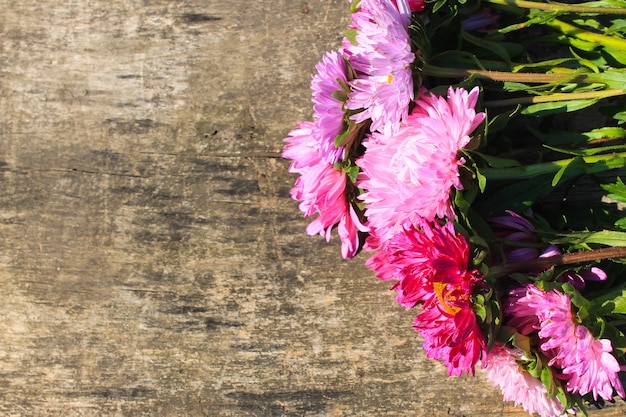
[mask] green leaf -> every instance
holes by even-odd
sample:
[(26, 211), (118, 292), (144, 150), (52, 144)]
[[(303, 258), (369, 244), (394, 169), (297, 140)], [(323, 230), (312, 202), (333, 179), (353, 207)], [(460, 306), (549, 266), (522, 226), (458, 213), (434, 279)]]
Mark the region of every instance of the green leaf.
[(334, 145), (337, 149), (343, 146), (349, 138), (350, 136), (350, 129), (346, 127), (344, 131), (337, 135), (334, 140)]
[(617, 201), (626, 203), (626, 185), (622, 181), (620, 177), (616, 177), (616, 184), (601, 184), (601, 187), (610, 193), (607, 196), (607, 197)]
[(512, 159), (496, 157), (494, 156), (488, 155), (474, 151), (471, 153), (477, 155), (487, 163), (490, 167), (495, 168), (499, 168), (518, 167), (522, 165), (517, 161)]
[(499, 41), (494, 41), (472, 35), (465, 31), (461, 30), (461, 35), (464, 40), (497, 55), (506, 62), (510, 62), (512, 57), (521, 54), (524, 49), (522, 45), (516, 43)]
[(495, 133), (504, 129), (513, 116), (518, 112), (521, 107), (522, 106), (518, 104), (516, 107), (509, 111), (498, 114), (492, 117), (489, 117), (489, 113), (487, 108), (488, 119), (486, 131), (486, 135)]
[(605, 296), (594, 299), (591, 303), (591, 309), (598, 314), (602, 315), (615, 314), (626, 314), (626, 288), (615, 290)]
[(553, 381), (553, 377), (549, 367), (543, 367), (541, 370), (540, 378), (541, 382), (546, 386), (548, 398), (555, 394), (555, 387)]
[(620, 64), (625, 65), (626, 65), (626, 51), (622, 50), (623, 49), (611, 48), (605, 48), (604, 47), (603, 52), (610, 56), (616, 61)]
[(545, 145), (545, 147), (554, 151), (566, 154), (578, 156), (582, 157), (589, 156), (606, 153), (613, 153), (622, 151), (626, 149), (626, 145), (620, 145), (600, 147), (588, 148), (566, 149)]
[[(594, 81), (606, 84), (609, 89), (626, 89), (626, 69), (617, 69), (613, 68), (601, 73), (591, 73), (587, 75), (588, 78)], [(626, 53), (625, 51), (621, 51), (622, 53)]]
[(603, 139), (611, 139), (626, 138), (626, 129), (618, 127), (604, 127), (581, 133), (572, 131), (554, 131), (544, 132), (531, 126), (525, 126), (533, 135), (541, 140), (548, 145), (555, 146), (567, 144), (570, 145), (576, 145), (580, 143)]
[(559, 169), (559, 170), (554, 176), (551, 183), (552, 187), (555, 187), (560, 181), (567, 171), (576, 173), (579, 172), (584, 172), (586, 167), (586, 163), (582, 157), (575, 157), (566, 165)]
[(353, 45), (358, 45), (356, 37), (357, 35), (357, 30), (355, 29), (348, 29), (343, 32), (345, 38), (349, 40)]
[(594, 99), (573, 100), (552, 102), (540, 103), (530, 105), (521, 111), (521, 114), (537, 117), (544, 117), (550, 115), (576, 111), (591, 106), (599, 100), (594, 98)]
[(625, 217), (616, 221), (615, 221), (614, 225), (618, 228), (622, 229), (626, 229), (626, 217)]
[(576, 232), (567, 234), (560, 238), (553, 241), (556, 244), (562, 243), (577, 244), (598, 244), (615, 247), (626, 247), (626, 232), (606, 230), (595, 232)]

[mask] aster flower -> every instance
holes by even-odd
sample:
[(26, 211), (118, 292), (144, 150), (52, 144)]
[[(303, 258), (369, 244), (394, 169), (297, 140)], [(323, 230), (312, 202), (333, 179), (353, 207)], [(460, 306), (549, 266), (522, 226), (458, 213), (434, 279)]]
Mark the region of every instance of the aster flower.
[(461, 235), (455, 233), (451, 222), (441, 225), (423, 221), (419, 228), (413, 227), (407, 228), (382, 244), (379, 253), (367, 261), (366, 265), (374, 270), (378, 276), (387, 279), (393, 277), (400, 279), (393, 287), (397, 292), (397, 302), (409, 308), (421, 303), (422, 313), (415, 317), (414, 327), (424, 339), (424, 348), (428, 356), (442, 361), (446, 366), (450, 375), (460, 375), (464, 373), (474, 373), (474, 366), (486, 353), (485, 340), (472, 307), (471, 297), (476, 286), (483, 286), (483, 276), (477, 271), (468, 271), (469, 253), (469, 245)]
[[(408, 0), (408, 5), (410, 9), (411, 12), (417, 12), (422, 11), (425, 7), (425, 1), (423, 0)], [(400, 6), (401, 8), (402, 4), (398, 5), (398, 4), (397, 0), (392, 0), (392, 1), (397, 7)]]
[(431, 221), (437, 218), (454, 218), (454, 211), (449, 197), (452, 186), (460, 190), (462, 186), (459, 176), (459, 166), (465, 162), (457, 152), (471, 140), (469, 136), (484, 119), (485, 115), (474, 111), (479, 92), (476, 87), (469, 94), (466, 90), (449, 88), (447, 98), (436, 96), (423, 91), (413, 112), (395, 134), (374, 133), (364, 140), (365, 154), (355, 163), (363, 169), (357, 180), (357, 186), (365, 191), (359, 198), (366, 203), (366, 214), (369, 226), (382, 238), (388, 238), (408, 224), (417, 224), (421, 218)]
[(518, 362), (523, 362), (523, 353), (518, 349), (509, 349), (504, 345), (497, 343), (492, 347), (483, 363), (488, 378), (493, 384), (501, 389), (504, 401), (513, 401), (516, 406), (520, 405), (530, 414), (536, 413), (542, 417), (549, 417), (558, 416), (564, 413), (564, 408), (558, 399), (554, 397), (549, 397), (545, 385), (522, 368)]
[(335, 97), (334, 93), (343, 89), (342, 85), (347, 85), (347, 72), (346, 63), (342, 55), (336, 51), (326, 53), (316, 67), (317, 73), (313, 76), (311, 84), (314, 118), (312, 133), (313, 137), (318, 143), (319, 149), (325, 162), (332, 164), (344, 158), (344, 147), (337, 148), (334, 144), (335, 139), (344, 129), (344, 123), (345, 113), (343, 107), (343, 102)]
[(607, 274), (601, 268), (595, 267), (590, 267), (586, 268), (582, 268), (578, 270), (568, 270), (563, 273), (558, 277), (557, 281), (562, 282), (569, 282), (572, 286), (578, 290), (583, 289), (586, 285), (586, 281), (605, 281), (607, 278)]
[(411, 50), (411, 45), (408, 33), (408, 26), (410, 22), (410, 10), (405, 0), (400, 0), (397, 7), (389, 0), (361, 0), (357, 11), (352, 14), (352, 23), (349, 29), (356, 31), (355, 43), (346, 38), (343, 43), (345, 55), (358, 77), (350, 82), (351, 92), (346, 103), (346, 108), (352, 110), (363, 110), (350, 117), (358, 123), (371, 118), (371, 130), (389, 133), (398, 129), (401, 120), (407, 117), (409, 103), (414, 97), (411, 65), (415, 58)]
[(495, 24), (499, 22), (500, 17), (490, 9), (485, 8), (464, 19), (461, 23), (462, 29), (466, 31), (475, 31), (487, 33), (492, 33), (495, 29)]
[(512, 291), (505, 312), (510, 317), (509, 324), (519, 329), (521, 333), (528, 335), (535, 332), (540, 340), (539, 349), (551, 360), (547, 363), (560, 369), (568, 392), (584, 395), (591, 392), (596, 401), (599, 396), (607, 400), (612, 399), (614, 389), (622, 398), (626, 395), (617, 374), (620, 370), (619, 364), (611, 354), (612, 348), (610, 340), (606, 339), (596, 340), (585, 326), (576, 322), (569, 297), (555, 290), (545, 292), (530, 284)]
[(548, 257), (560, 254), (560, 252), (555, 245), (542, 245), (536, 234), (534, 225), (526, 219), (513, 211), (507, 210), (506, 215), (495, 217), (488, 219), (489, 223), (493, 226), (495, 236), (503, 241), (503, 249), (505, 258), (507, 262), (522, 262), (544, 257)]
[(353, 257), (357, 252), (360, 246), (358, 232), (367, 230), (361, 223), (352, 205), (346, 197), (347, 177), (343, 171), (324, 161), (318, 149), (318, 144), (312, 136), (313, 122), (301, 122), (298, 127), (289, 133), (289, 137), (285, 139), (286, 144), (282, 157), (293, 160), (288, 172), (300, 174), (291, 190), (291, 195), (294, 200), (301, 201), (299, 208), (307, 218), (317, 213), (320, 215), (310, 223), (306, 230), (309, 235), (320, 234), (330, 241), (332, 228), (336, 225), (342, 245), (342, 256), (347, 259)]

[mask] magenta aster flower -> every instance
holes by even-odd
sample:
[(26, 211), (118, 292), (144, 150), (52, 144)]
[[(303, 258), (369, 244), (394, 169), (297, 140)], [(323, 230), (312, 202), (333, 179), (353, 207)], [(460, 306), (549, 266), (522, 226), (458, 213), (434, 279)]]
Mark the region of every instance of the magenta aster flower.
[(458, 167), (465, 162), (458, 155), (458, 151), (470, 141), (469, 136), (484, 119), (485, 113), (476, 113), (474, 109), (478, 96), (477, 87), (469, 93), (465, 90), (449, 88), (447, 99), (423, 92), (417, 102), (417, 106), (397, 132), (392, 135), (374, 133), (364, 140), (365, 154), (356, 162), (362, 169), (356, 185), (365, 191), (360, 197), (366, 204), (366, 214), (370, 227), (382, 238), (388, 238), (408, 224), (417, 224), (421, 218), (431, 221), (437, 218), (454, 218), (454, 213), (449, 195), (452, 188), (462, 189)]
[(405, 0), (400, 0), (397, 7), (389, 0), (361, 0), (357, 11), (352, 14), (352, 23), (349, 29), (356, 30), (356, 45), (346, 38), (343, 43), (345, 55), (358, 77), (350, 82), (351, 92), (345, 107), (351, 110), (363, 110), (350, 117), (358, 123), (371, 118), (372, 123), (370, 127), (371, 131), (382, 131), (389, 133), (398, 128), (401, 120), (407, 118), (409, 102), (414, 98), (411, 63), (416, 59), (412, 52), (408, 31), (410, 20), (410, 10)]
[(326, 53), (316, 67), (317, 73), (312, 77), (311, 85), (314, 116), (314, 123), (312, 133), (314, 138), (318, 143), (325, 162), (332, 164), (344, 158), (344, 147), (337, 148), (334, 144), (336, 136), (344, 130), (344, 123), (345, 113), (343, 107), (343, 102), (333, 96), (336, 91), (342, 90), (341, 82), (347, 86), (347, 72), (346, 63), (342, 55), (334, 50)]
[(451, 222), (442, 226), (437, 223), (422, 222), (419, 228), (411, 227), (403, 230), (381, 245), (380, 252), (368, 260), (366, 265), (374, 270), (378, 276), (387, 279), (394, 277), (400, 280), (393, 287), (397, 292), (397, 302), (409, 308), (421, 303), (422, 313), (415, 317), (414, 327), (424, 339), (424, 347), (428, 356), (442, 361), (446, 366), (450, 375), (460, 375), (464, 373), (474, 373), (474, 366), (486, 352), (485, 340), (472, 307), (471, 297), (476, 286), (483, 285), (483, 276), (477, 271), (468, 271), (469, 253), (469, 245), (460, 234), (455, 233)]
[(586, 327), (576, 322), (569, 297), (555, 290), (544, 292), (530, 284), (512, 291), (504, 312), (510, 316), (509, 324), (517, 328), (522, 333), (527, 335), (536, 331), (540, 341), (539, 349), (550, 359), (548, 365), (561, 369), (561, 378), (566, 381), (566, 391), (583, 395), (591, 392), (595, 400), (599, 396), (607, 400), (612, 399), (614, 389), (622, 397), (626, 396), (618, 375), (621, 367), (611, 353), (612, 347), (610, 340), (604, 339), (596, 340)]
[[(408, 5), (410, 9), (411, 12), (417, 12), (422, 11), (425, 7), (425, 1), (423, 0), (408, 0)], [(397, 1), (398, 0), (392, 0), (395, 6), (402, 7), (401, 3), (400, 6)]]
[(501, 344), (495, 344), (491, 349), (483, 362), (484, 368), (490, 381), (501, 389), (504, 401), (513, 401), (517, 407), (521, 405), (525, 411), (531, 414), (537, 413), (540, 417), (550, 417), (561, 416), (564, 412), (564, 408), (556, 397), (549, 398), (545, 385), (539, 380), (520, 367), (519, 361), (523, 362), (522, 352), (517, 349), (509, 349)]
[(312, 137), (313, 123), (309, 122), (301, 122), (297, 128), (290, 132), (289, 137), (285, 139), (286, 145), (282, 156), (293, 161), (288, 172), (300, 174), (291, 191), (291, 195), (294, 200), (301, 201), (299, 207), (306, 217), (319, 213), (318, 217), (310, 223), (306, 230), (309, 235), (320, 234), (330, 241), (332, 228), (336, 225), (342, 245), (342, 256), (347, 259), (354, 256), (360, 247), (358, 232), (367, 230), (361, 223), (352, 205), (346, 197), (347, 178), (344, 172), (325, 162), (318, 150), (317, 141)]

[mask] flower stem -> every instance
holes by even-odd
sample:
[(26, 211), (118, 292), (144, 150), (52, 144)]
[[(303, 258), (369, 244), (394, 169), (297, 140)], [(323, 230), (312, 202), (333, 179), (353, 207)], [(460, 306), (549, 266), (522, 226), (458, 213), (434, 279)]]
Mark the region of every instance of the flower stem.
[(508, 263), (490, 268), (489, 276), (493, 278), (499, 278), (517, 272), (527, 272), (544, 270), (553, 266), (578, 264), (579, 263), (603, 260), (604, 259), (626, 258), (626, 247), (609, 247), (592, 250), (570, 253), (543, 258), (539, 258), (529, 261)]
[(626, 90), (616, 89), (612, 89), (610, 90), (605, 90), (577, 93), (553, 93), (548, 95), (538, 96), (533, 96), (516, 98), (499, 100), (487, 101), (484, 102), (484, 106), (489, 107), (498, 107), (515, 105), (520, 104), (531, 104), (551, 102), (575, 100), (598, 99), (602, 99), (615, 96), (626, 95)]
[(425, 64), (422, 70), (424, 75), (437, 77), (460, 78), (465, 78), (470, 76), (474, 76), (478, 78), (496, 81), (505, 81), (525, 83), (551, 83), (574, 82), (590, 82), (591, 80), (585, 75), (577, 75), (573, 79), (571, 75), (536, 73), (529, 73), (497, 71), (462, 68), (441, 67)]
[(585, 167), (585, 173), (590, 174), (597, 173), (626, 166), (626, 152), (601, 155), (595, 155), (565, 159), (554, 161), (507, 168), (481, 168), (479, 172), (489, 180), (520, 180), (532, 178), (541, 175), (555, 173), (567, 166), (575, 160), (581, 160), (590, 165)]
[(512, 6), (520, 8), (534, 9), (559, 12), (580, 13), (607, 14), (617, 14), (619, 15), (626, 14), (626, 8), (614, 7), (595, 7), (572, 4), (538, 2), (521, 0), (484, 0), (489, 3)]

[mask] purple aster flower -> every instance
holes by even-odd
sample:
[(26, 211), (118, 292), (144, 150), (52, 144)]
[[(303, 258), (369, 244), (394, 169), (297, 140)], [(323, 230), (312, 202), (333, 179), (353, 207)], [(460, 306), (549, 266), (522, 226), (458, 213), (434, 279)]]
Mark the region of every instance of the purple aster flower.
[(489, 221), (493, 227), (495, 236), (503, 241), (502, 246), (505, 258), (507, 262), (521, 262), (557, 255), (561, 253), (555, 245), (542, 245), (535, 232), (535, 228), (533, 224), (525, 218), (510, 210), (506, 210), (506, 215), (490, 218)]
[(352, 14), (352, 23), (349, 29), (356, 30), (356, 45), (346, 38), (343, 43), (346, 57), (358, 76), (350, 82), (351, 92), (345, 107), (351, 110), (363, 110), (350, 117), (357, 122), (362, 122), (368, 119), (372, 121), (370, 129), (374, 131), (383, 131), (389, 133), (399, 128), (400, 121), (407, 117), (409, 103), (414, 97), (411, 65), (415, 58), (411, 50), (411, 45), (408, 33), (411, 12), (407, 0), (398, 0), (398, 8), (389, 0), (361, 0), (357, 11)]
[(312, 135), (319, 145), (319, 149), (325, 162), (332, 164), (344, 158), (344, 147), (337, 148), (334, 144), (336, 136), (344, 130), (344, 123), (345, 113), (343, 107), (343, 102), (332, 95), (343, 88), (341, 84), (347, 85), (347, 72), (346, 63), (342, 55), (336, 51), (326, 53), (316, 67), (317, 73), (312, 77), (311, 85), (314, 116)]
[(462, 29), (466, 31), (475, 31), (487, 33), (495, 32), (495, 25), (500, 19), (499, 15), (495, 13), (491, 10), (486, 8), (475, 13), (461, 22)]
[(560, 275), (557, 280), (560, 282), (568, 282), (577, 289), (583, 289), (586, 285), (586, 281), (603, 281), (607, 279), (607, 275), (601, 268), (595, 267), (588, 268), (583, 268), (577, 271), (575, 270), (569, 270)]

